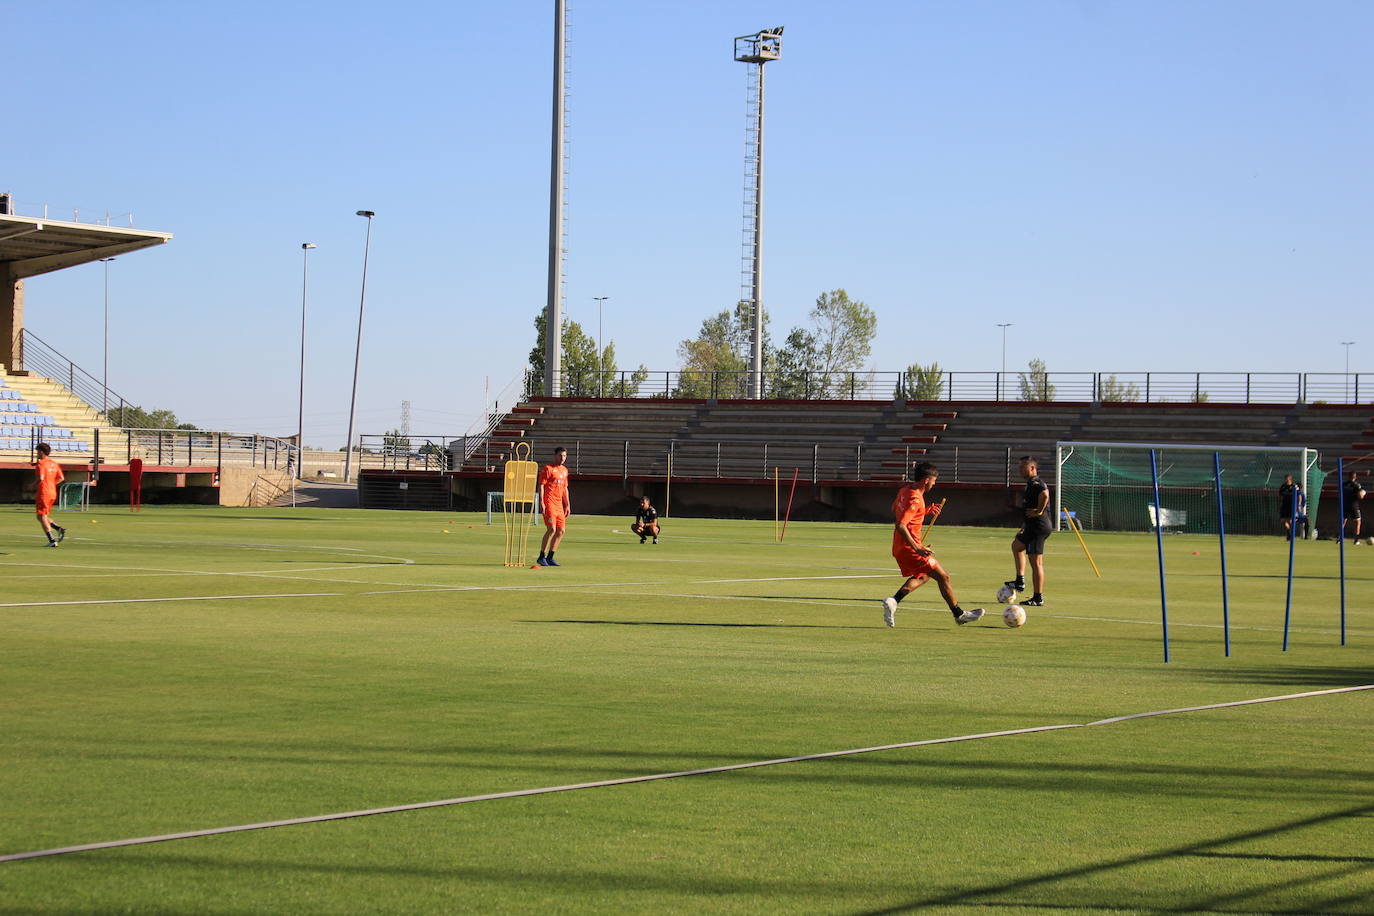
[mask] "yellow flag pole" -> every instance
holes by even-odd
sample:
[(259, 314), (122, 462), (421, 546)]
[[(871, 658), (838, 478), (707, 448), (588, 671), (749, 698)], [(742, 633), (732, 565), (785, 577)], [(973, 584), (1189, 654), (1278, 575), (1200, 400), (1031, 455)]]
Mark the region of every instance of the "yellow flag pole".
[(1074, 517), (1070, 515), (1067, 509), (1060, 508), (1070, 528), (1074, 533), (1097, 577), (1101, 579), (1101, 574), (1088, 548)]

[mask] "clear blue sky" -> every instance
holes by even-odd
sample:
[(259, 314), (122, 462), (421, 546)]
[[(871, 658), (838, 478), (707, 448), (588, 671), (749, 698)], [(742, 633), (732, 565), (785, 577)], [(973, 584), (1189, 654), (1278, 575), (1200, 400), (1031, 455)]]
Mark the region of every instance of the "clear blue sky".
[[(597, 295), (623, 367), (677, 368), (676, 344), (738, 298), (746, 66), (732, 61), (732, 36), (785, 24), (784, 59), (768, 66), (766, 304), (779, 340), (822, 291), (841, 286), (876, 309), (880, 325), (871, 367), (888, 371), (935, 360), (956, 371), (998, 368), (1001, 322), (1011, 321), (1009, 368), (1038, 356), (1053, 370), (1342, 371), (1347, 339), (1354, 369), (1370, 369), (1374, 234), (1373, 4), (1357, 0), (1136, 0), (901, 0), (657, 3), (581, 0), (571, 12), (568, 311), (595, 334)], [(523, 367), (545, 302), (552, 0), (491, 4), (318, 2), (205, 4), (143, 0), (119, 4), (6, 3), (6, 147), (0, 182), (22, 204), (134, 213), (137, 226), (176, 234), (169, 246), (122, 257), (111, 268), (111, 387), (133, 401), (209, 427), (284, 434), (295, 431), (302, 242), (312, 241), (306, 444), (339, 447), (347, 415), (365, 224), (353, 211), (376, 210), (358, 412), (363, 433), (396, 427), (402, 399), (412, 401), (414, 433), (459, 433), (480, 415), (485, 379), (497, 390)], [(97, 374), (101, 358), (101, 268), (95, 264), (28, 281), (26, 324)]]

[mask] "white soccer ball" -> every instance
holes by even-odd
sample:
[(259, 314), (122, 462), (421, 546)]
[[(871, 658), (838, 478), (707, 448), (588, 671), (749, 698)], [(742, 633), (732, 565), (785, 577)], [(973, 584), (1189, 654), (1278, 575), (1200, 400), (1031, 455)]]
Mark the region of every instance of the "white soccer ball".
[(1017, 605), (1010, 605), (1005, 608), (1003, 612), (1003, 621), (1006, 626), (1012, 628), (1019, 628), (1025, 624), (1027, 617), (1025, 610), (1021, 607)]
[(1016, 594), (1015, 590), (1010, 586), (1004, 584), (998, 590), (996, 594), (996, 601), (1001, 604), (1005, 604), (1013, 600)]

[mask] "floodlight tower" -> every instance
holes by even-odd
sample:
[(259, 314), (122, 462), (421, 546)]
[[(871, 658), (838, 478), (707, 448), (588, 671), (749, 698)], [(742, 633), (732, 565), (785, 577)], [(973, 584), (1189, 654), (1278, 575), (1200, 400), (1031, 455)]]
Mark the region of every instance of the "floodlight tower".
[(783, 26), (734, 38), (734, 59), (749, 65), (745, 144), (745, 186), (741, 301), (748, 302), (751, 322), (751, 346), (749, 364), (748, 398), (761, 398), (763, 393), (762, 374), (763, 308), (761, 294), (762, 267), (764, 113), (764, 63), (780, 58)]
[(561, 366), (563, 286), (563, 263), (566, 253), (566, 217), (564, 195), (564, 180), (567, 164), (565, 133), (566, 126), (566, 48), (567, 28), (565, 0), (555, 0), (553, 99), (552, 111), (548, 279), (545, 333), (545, 364), (544, 393), (554, 398), (562, 393), (563, 385)]

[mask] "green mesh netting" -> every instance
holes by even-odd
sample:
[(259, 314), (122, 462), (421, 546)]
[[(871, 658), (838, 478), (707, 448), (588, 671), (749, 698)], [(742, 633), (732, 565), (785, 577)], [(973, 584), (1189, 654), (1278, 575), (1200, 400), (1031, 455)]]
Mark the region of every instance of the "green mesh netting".
[[(1226, 531), (1237, 534), (1282, 534), (1279, 489), (1288, 473), (1301, 483), (1308, 496), (1307, 515), (1312, 528), (1317, 524), (1319, 499), (1325, 475), (1317, 466), (1318, 456), (1314, 450), (1297, 448), (1272, 449), (1231, 447), (1220, 449), (1156, 446), (1155, 451), (1158, 468), (1162, 524), (1165, 530), (1193, 533), (1216, 533), (1218, 527), (1214, 454), (1219, 455)], [(1152, 531), (1155, 517), (1149, 445), (1134, 445), (1064, 442), (1058, 447), (1060, 506), (1074, 513), (1080, 525), (1097, 530)]]

